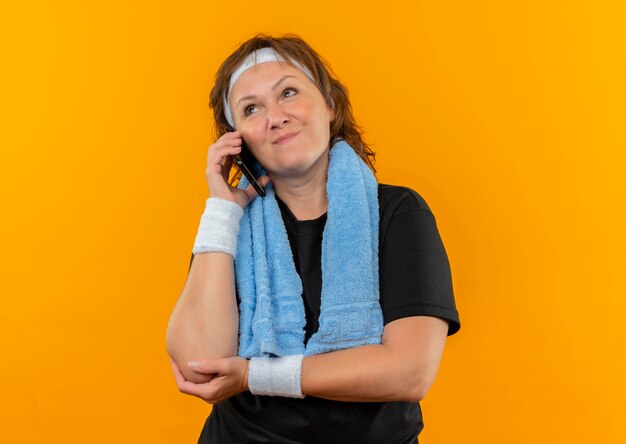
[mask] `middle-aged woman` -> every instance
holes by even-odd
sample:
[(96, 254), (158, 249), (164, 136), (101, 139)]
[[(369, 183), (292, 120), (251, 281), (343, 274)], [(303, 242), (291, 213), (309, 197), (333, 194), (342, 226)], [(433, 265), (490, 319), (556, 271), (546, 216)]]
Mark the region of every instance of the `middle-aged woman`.
[[(219, 68), (210, 98), (218, 135), (209, 149), (206, 173), (210, 196), (200, 222), (186, 283), (170, 318), (167, 335), (167, 349), (179, 390), (215, 405), (198, 439), (204, 443), (415, 443), (423, 427), (420, 402), (434, 382), (447, 337), (459, 331), (460, 323), (453, 295), (449, 263), (433, 214), (424, 199), (410, 188), (378, 183), (374, 175), (373, 152), (363, 140), (353, 117), (347, 91), (324, 60), (298, 36), (271, 37), (261, 33), (242, 44)], [(251, 167), (267, 194), (260, 198), (246, 177), (241, 177), (236, 188), (228, 181), (234, 157), (242, 153), (244, 141), (254, 158)]]

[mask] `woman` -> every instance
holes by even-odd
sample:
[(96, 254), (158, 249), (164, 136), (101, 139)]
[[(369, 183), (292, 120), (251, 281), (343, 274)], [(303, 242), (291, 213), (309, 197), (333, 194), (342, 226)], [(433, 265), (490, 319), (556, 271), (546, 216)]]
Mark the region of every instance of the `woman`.
[[(447, 336), (458, 332), (460, 323), (453, 295), (449, 263), (431, 210), (419, 194), (409, 188), (376, 183), (373, 152), (364, 141), (353, 117), (347, 91), (324, 60), (298, 36), (290, 35), (276, 38), (260, 34), (241, 45), (219, 68), (210, 100), (218, 132), (216, 142), (209, 148), (206, 174), (210, 195), (198, 230), (188, 277), (168, 325), (167, 346), (179, 390), (215, 405), (198, 441), (209, 443), (263, 442), (280, 443), (414, 443), (423, 427), (420, 403), (435, 379)], [(241, 154), (244, 141), (256, 161), (253, 167), (268, 195), (261, 197), (243, 176), (236, 188), (227, 182), (234, 157)]]

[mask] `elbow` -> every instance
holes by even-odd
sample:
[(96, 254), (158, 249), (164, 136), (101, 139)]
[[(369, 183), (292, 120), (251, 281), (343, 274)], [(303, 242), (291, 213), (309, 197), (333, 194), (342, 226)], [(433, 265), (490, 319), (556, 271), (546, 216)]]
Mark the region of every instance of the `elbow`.
[(409, 394), (409, 401), (415, 403), (420, 402), (424, 399), (429, 388), (430, 387), (426, 387), (422, 384), (416, 384), (412, 389)]
[(192, 369), (188, 368), (186, 364), (189, 361), (202, 359), (206, 357), (206, 353), (199, 353), (198, 344), (191, 335), (192, 332), (180, 327), (173, 326), (171, 321), (166, 334), (166, 352), (170, 359), (176, 363), (181, 370), (184, 376), (188, 377), (194, 373)]
[(408, 379), (411, 383), (404, 393), (406, 393), (407, 401), (416, 403), (422, 401), (431, 387), (434, 381), (434, 377), (425, 377), (422, 375), (417, 374), (412, 380)]
[(181, 342), (180, 337), (180, 333), (172, 324), (171, 319), (167, 327), (166, 336), (166, 351), (169, 356), (172, 360), (177, 361), (180, 354)]
[(213, 377), (213, 375), (202, 374), (197, 372), (192, 368), (187, 365), (187, 362), (191, 360), (197, 360), (200, 358), (196, 355), (191, 355), (189, 351), (179, 345), (179, 341), (175, 341), (168, 330), (168, 332), (166, 339), (166, 351), (170, 360), (174, 362), (186, 380), (198, 384), (204, 383), (210, 381)]

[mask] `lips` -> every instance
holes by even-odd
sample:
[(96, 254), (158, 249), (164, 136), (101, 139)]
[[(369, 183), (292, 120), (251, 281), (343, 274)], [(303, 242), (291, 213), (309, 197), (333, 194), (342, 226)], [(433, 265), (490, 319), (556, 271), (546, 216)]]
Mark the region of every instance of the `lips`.
[(298, 134), (300, 133), (298, 132), (294, 132), (285, 135), (277, 139), (272, 143), (277, 144), (279, 144), (290, 141), (292, 138)]

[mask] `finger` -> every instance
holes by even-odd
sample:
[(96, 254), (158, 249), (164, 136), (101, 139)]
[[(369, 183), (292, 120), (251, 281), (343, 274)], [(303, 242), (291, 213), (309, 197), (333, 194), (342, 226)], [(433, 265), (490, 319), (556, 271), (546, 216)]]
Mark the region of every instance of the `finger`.
[(241, 133), (239, 131), (235, 130), (235, 131), (226, 132), (221, 136), (213, 143), (218, 144), (224, 141), (227, 141), (233, 138), (241, 137)]
[(240, 145), (242, 140), (242, 136), (237, 132), (238, 133), (229, 133), (216, 141), (213, 146), (215, 147)]
[(269, 184), (269, 183), (271, 179), (266, 175), (262, 176), (258, 179), (258, 180), (264, 188), (265, 187)]
[(172, 361), (173, 362), (171, 362), (175, 380), (179, 389), (183, 386), (185, 382), (187, 382), (184, 376), (180, 370), (180, 369), (176, 363)]
[[(253, 185), (250, 185), (244, 190), (250, 201), (257, 197), (259, 195), (258, 194), (254, 188)], [(267, 176), (262, 176), (257, 179), (257, 181), (264, 189), (270, 181), (270, 178)]]
[(243, 140), (241, 136), (238, 136), (225, 139), (220, 139), (213, 144), (209, 146), (208, 152), (209, 154), (213, 153), (218, 150), (231, 147), (238, 146), (242, 145)]
[(181, 388), (187, 385), (184, 383), (187, 383), (194, 384), (189, 381), (186, 380), (180, 369), (176, 363), (172, 361), (172, 367), (174, 375), (177, 385)]
[[(198, 385), (198, 396), (211, 403), (215, 403), (223, 400), (226, 394), (233, 393), (233, 378), (229, 376), (219, 376), (206, 383)], [(232, 396), (230, 394), (226, 397)]]
[(241, 147), (231, 147), (230, 149), (214, 155), (210, 155), (207, 162), (206, 174), (214, 173), (218, 173), (227, 178), (229, 173), (232, 166), (232, 160), (233, 156), (241, 152)]
[(224, 160), (225, 159), (241, 152), (241, 146), (229, 146), (225, 147), (220, 147), (210, 151), (207, 159), (208, 165), (223, 164)]
[(203, 390), (203, 384), (195, 384), (186, 380), (185, 383), (179, 386), (179, 391), (182, 393), (202, 398), (206, 397), (203, 393), (207, 390)]
[(207, 389), (203, 386), (207, 383), (201, 384), (196, 384), (190, 381), (187, 381), (176, 363), (172, 361), (172, 366), (174, 373), (175, 379), (180, 392), (191, 395), (198, 396), (203, 396), (203, 394)]
[(205, 374), (219, 374), (223, 372), (224, 366), (223, 360), (220, 359), (216, 360), (210, 360), (192, 361), (188, 362), (188, 366), (194, 371), (198, 373)]
[(225, 156), (241, 150), (241, 142), (236, 142), (231, 145), (227, 145), (219, 146), (214, 147), (209, 150), (208, 157), (209, 159), (213, 159)]
[(195, 384), (191, 382), (186, 380), (182, 374), (177, 366), (173, 362), (172, 366), (174, 373), (175, 379), (180, 392), (182, 393), (201, 397), (203, 392), (202, 387), (205, 384)]
[(222, 138), (227, 137), (240, 137), (241, 135), (240, 131), (236, 130), (228, 132), (226, 132), (222, 137)]
[(180, 369), (176, 363), (172, 360), (171, 362), (172, 368), (175, 378), (178, 382), (181, 378), (183, 382), (185, 380)]
[(219, 146), (217, 143), (216, 146), (221, 147), (226, 147), (237, 146), (241, 145), (242, 141), (243, 141), (242, 137), (238, 136), (236, 136), (222, 141), (220, 141)]
[(227, 154), (223, 157), (222, 158), (220, 162), (221, 165), (226, 168), (226, 171), (229, 171), (232, 166), (234, 160), (234, 156), (240, 153), (241, 149), (239, 148), (228, 154)]

